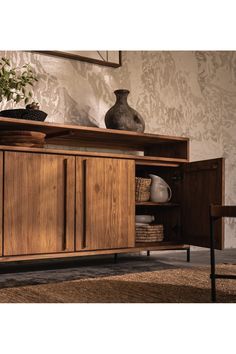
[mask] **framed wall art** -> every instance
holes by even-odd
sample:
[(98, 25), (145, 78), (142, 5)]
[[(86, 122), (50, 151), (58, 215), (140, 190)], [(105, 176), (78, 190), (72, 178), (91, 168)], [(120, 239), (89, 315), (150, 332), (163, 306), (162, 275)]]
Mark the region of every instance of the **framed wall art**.
[(122, 56), (121, 51), (37, 51), (37, 53), (39, 53), (49, 55), (66, 58), (69, 59), (82, 61), (96, 64), (111, 67), (117, 68), (121, 66), (122, 62)]

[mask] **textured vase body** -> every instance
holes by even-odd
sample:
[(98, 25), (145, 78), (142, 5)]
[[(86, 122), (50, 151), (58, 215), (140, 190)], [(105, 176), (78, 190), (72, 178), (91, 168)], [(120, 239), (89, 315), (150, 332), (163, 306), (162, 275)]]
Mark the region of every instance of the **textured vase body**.
[(171, 199), (172, 195), (172, 193), (171, 189), (167, 183), (160, 177), (152, 174), (148, 175), (150, 176), (152, 180), (150, 192), (151, 192), (151, 198), (150, 198), (152, 202), (163, 203), (167, 202)]
[(128, 95), (129, 91), (124, 89), (120, 89), (115, 91), (114, 92), (116, 96), (116, 101), (115, 105), (111, 107), (108, 111), (105, 116), (105, 124), (108, 129), (128, 130), (129, 131), (144, 132), (145, 128), (145, 123), (143, 119), (139, 113), (128, 105), (127, 100)]

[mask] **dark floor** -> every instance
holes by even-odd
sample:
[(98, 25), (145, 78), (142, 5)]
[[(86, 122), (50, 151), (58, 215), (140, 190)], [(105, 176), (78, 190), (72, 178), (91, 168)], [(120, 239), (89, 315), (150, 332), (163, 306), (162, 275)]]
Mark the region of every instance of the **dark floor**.
[[(85, 257), (68, 261), (56, 261), (29, 262), (9, 264), (0, 264), (0, 288), (33, 284), (43, 284), (47, 283), (78, 279), (93, 278), (98, 276), (119, 275), (130, 273), (153, 271), (154, 270), (167, 269), (183, 267), (196, 267), (205, 265), (209, 265), (209, 250), (200, 251), (196, 250), (191, 252), (191, 263), (186, 262), (186, 251), (162, 252), (151, 252), (151, 256), (147, 257), (145, 252), (138, 254), (128, 254), (118, 255), (117, 263), (114, 263), (114, 256)], [(216, 251), (216, 261), (219, 263), (225, 263), (236, 264), (236, 249), (228, 249), (223, 251)]]

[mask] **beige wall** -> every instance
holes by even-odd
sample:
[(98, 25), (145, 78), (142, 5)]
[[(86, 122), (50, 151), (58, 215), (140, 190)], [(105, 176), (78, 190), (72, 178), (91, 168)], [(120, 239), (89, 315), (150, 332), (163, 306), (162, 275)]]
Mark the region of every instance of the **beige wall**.
[[(146, 132), (187, 136), (191, 138), (191, 147), (190, 156), (191, 160), (205, 159), (224, 156), (226, 160), (226, 204), (236, 204), (236, 52), (123, 52), (123, 66), (117, 69), (102, 67), (92, 64), (63, 59), (25, 52), (0, 52), (1, 56), (6, 55), (12, 59), (15, 64), (21, 65), (27, 61), (33, 65), (39, 76), (39, 81), (34, 89), (35, 98), (40, 104), (42, 109), (48, 113), (47, 121), (72, 123), (76, 124), (104, 126), (104, 114), (113, 103), (114, 99), (113, 91), (118, 88), (126, 88), (130, 90), (129, 103), (141, 113), (146, 122)], [(228, 221), (226, 227), (226, 247), (236, 247), (236, 224), (232, 221)], [(11, 105), (2, 105), (2, 109)]]

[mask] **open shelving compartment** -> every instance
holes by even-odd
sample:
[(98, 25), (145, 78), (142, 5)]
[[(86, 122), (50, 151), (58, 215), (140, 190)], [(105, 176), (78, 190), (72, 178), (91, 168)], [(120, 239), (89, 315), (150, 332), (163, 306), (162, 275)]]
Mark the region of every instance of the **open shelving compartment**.
[(154, 134), (100, 128), (63, 124), (59, 124), (47, 122), (40, 122), (28, 120), (0, 117), (0, 130), (24, 130), (42, 132), (46, 134), (45, 145), (41, 150), (37, 147), (37, 151), (44, 151), (49, 152), (54, 150), (57, 153), (65, 153), (65, 148), (69, 148), (68, 154), (78, 154), (78, 149), (83, 148), (89, 149), (89, 151), (80, 151), (85, 156), (94, 155), (95, 156), (133, 159), (138, 160), (140, 164), (154, 164), (158, 161), (164, 164), (177, 164), (183, 162), (187, 162), (189, 158), (189, 138), (181, 137), (166, 136)]
[(157, 163), (152, 165), (148, 164), (140, 164), (136, 161), (136, 177), (148, 178), (150, 173), (162, 177), (168, 184), (172, 191), (172, 196), (170, 201), (166, 203), (157, 203), (150, 201), (140, 202), (136, 202), (136, 215), (153, 215), (155, 218), (154, 224), (163, 224), (164, 230), (164, 239), (160, 242), (146, 242), (144, 243), (136, 242), (137, 247), (145, 245), (148, 247), (152, 247), (160, 245), (181, 244), (184, 242), (181, 238), (181, 169), (179, 164), (173, 164), (161, 165)]

